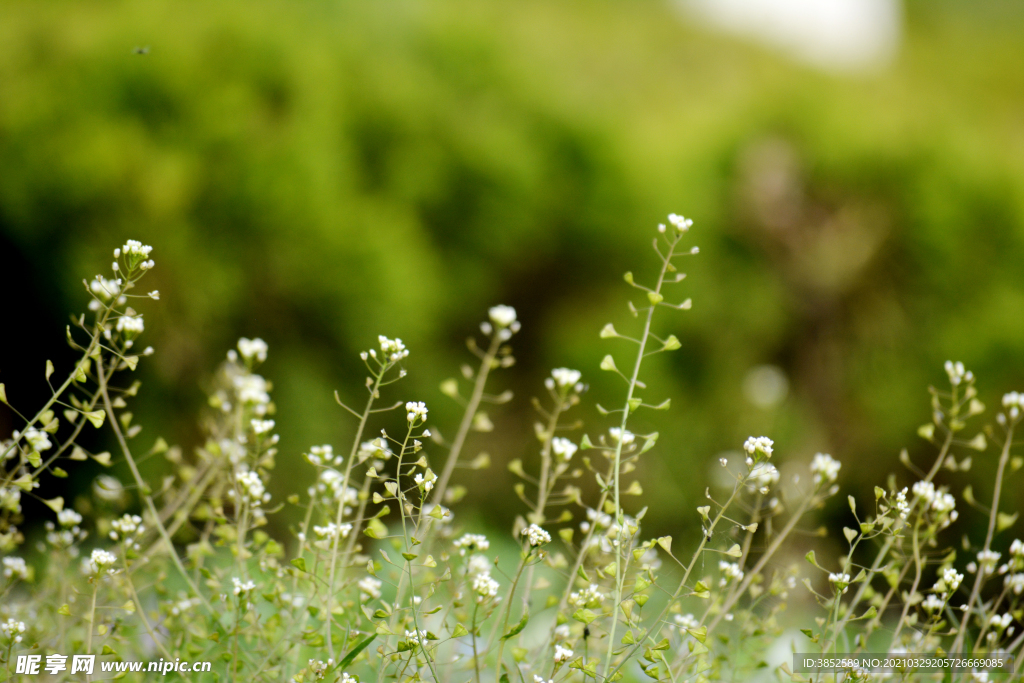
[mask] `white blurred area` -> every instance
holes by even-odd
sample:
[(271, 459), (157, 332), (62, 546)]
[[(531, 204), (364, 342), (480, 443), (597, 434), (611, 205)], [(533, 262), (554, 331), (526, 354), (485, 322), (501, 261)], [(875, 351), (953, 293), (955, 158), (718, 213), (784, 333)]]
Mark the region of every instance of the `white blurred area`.
[(745, 36), (779, 49), (800, 60), (827, 71), (852, 73), (876, 70), (890, 63), (898, 52), (902, 28), (902, 9), (900, 0), (675, 0), (681, 8), (720, 29)]

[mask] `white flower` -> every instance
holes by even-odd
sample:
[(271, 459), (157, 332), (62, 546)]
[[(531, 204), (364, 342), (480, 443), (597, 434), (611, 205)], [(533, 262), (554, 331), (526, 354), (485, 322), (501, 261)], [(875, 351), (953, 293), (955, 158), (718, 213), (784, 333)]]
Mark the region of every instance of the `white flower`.
[(554, 636), (556, 640), (564, 640), (570, 637), (571, 633), (570, 628), (568, 624), (561, 624), (554, 629)]
[(684, 218), (683, 216), (673, 213), (668, 215), (668, 219), (671, 224), (678, 229), (682, 233), (684, 233), (692, 226), (693, 220)]
[(773, 455), (773, 441), (767, 437), (763, 436), (759, 437), (750, 436), (745, 442), (743, 446), (748, 455), (753, 456), (759, 451), (769, 458)]
[(414, 480), (417, 485), (418, 486), (423, 488), (425, 492), (429, 492), (433, 489), (436, 476), (432, 471), (428, 470), (426, 475), (419, 473), (415, 475)]
[(89, 286), (91, 292), (95, 294), (104, 301), (108, 301), (120, 294), (121, 291), (122, 279), (106, 279), (98, 274)]
[(347, 673), (343, 673), (340, 683), (357, 683), (356, 678), (352, 676)]
[(580, 608), (589, 607), (596, 607), (606, 598), (605, 594), (600, 591), (597, 584), (591, 583), (587, 588), (580, 591), (572, 592), (568, 600), (569, 604)]
[(407, 412), (407, 421), (411, 424), (413, 424), (425, 422), (427, 416), (428, 410), (424, 402), (407, 402), (405, 407)]
[(834, 482), (841, 467), (841, 463), (827, 454), (818, 453), (813, 457), (810, 470), (814, 476), (813, 479), (816, 484), (820, 484), (823, 481)]
[(23, 558), (19, 557), (6, 557), (2, 559), (3, 572), (3, 576), (8, 579), (16, 578), (23, 580), (27, 580), (29, 575), (27, 564)]
[(910, 506), (906, 499), (908, 491), (908, 487), (904, 487), (901, 491), (897, 493), (895, 507), (901, 519), (906, 520), (908, 515)]
[(0, 622), (0, 632), (2, 632), (6, 640), (14, 643), (18, 643), (22, 642), (22, 636), (27, 630), (24, 622), (16, 621), (10, 617), (6, 622)]
[(695, 629), (699, 626), (698, 620), (690, 613), (683, 615), (678, 614), (674, 616), (674, 621), (676, 625), (680, 630)]
[(13, 435), (15, 440), (21, 437), (23, 437), (33, 451), (41, 452), (50, 449), (52, 446), (47, 433), (39, 430), (34, 427), (28, 427), (23, 434), (15, 431)]
[(242, 337), (238, 340), (237, 347), (242, 357), (247, 361), (255, 360), (260, 363), (266, 361), (268, 350), (268, 346), (266, 342), (260, 338), (250, 339)]
[(265, 407), (270, 401), (267, 382), (263, 377), (257, 374), (236, 376), (233, 381), (239, 402), (256, 406), (255, 412), (260, 415), (266, 412)]
[(378, 335), (378, 340), (384, 355), (389, 361), (396, 362), (408, 357), (409, 352), (404, 345), (401, 339), (396, 338), (392, 340), (382, 335)]
[(1003, 615), (992, 615), (989, 620), (989, 625), (998, 630), (1006, 629), (1012, 621), (1012, 615), (1008, 613), (1004, 613)]
[(724, 561), (719, 561), (719, 567), (723, 574), (723, 577), (720, 581), (720, 585), (725, 586), (730, 579), (742, 580), (744, 576), (744, 572), (740, 568), (738, 564)]
[(140, 534), (145, 531), (141, 516), (125, 514), (122, 518), (112, 521), (111, 524), (112, 529), (111, 536), (112, 540), (118, 540), (118, 534), (127, 537), (137, 533)]
[(623, 430), (620, 428), (614, 427), (609, 429), (609, 433), (613, 441), (617, 443), (621, 442), (623, 446), (627, 446), (633, 443), (635, 439), (635, 435), (631, 432), (627, 430)]
[[(142, 245), (140, 241), (128, 239), (120, 251), (126, 257), (133, 255), (138, 256), (143, 258), (148, 257), (153, 247), (146, 245)], [(119, 257), (119, 254), (115, 253), (115, 257)]]
[(238, 577), (233, 577), (232, 580), (234, 595), (239, 596), (244, 593), (254, 590), (256, 587), (255, 583), (251, 580), (243, 582)]
[(552, 371), (552, 376), (557, 386), (562, 388), (566, 387), (573, 386), (579, 382), (581, 378), (581, 372), (579, 371), (566, 368), (557, 368)]
[(965, 380), (969, 382), (973, 380), (973, 373), (969, 371), (965, 371), (965, 368), (962, 362), (945, 361), (944, 367), (947, 374), (952, 385), (956, 386)]
[(942, 571), (942, 580), (945, 585), (948, 592), (952, 593), (956, 591), (960, 585), (965, 575), (956, 572), (954, 568), (948, 567)]
[(314, 532), (320, 537), (328, 540), (332, 540), (338, 537), (346, 538), (353, 527), (350, 523), (346, 523), (339, 525), (332, 522), (324, 526), (314, 526)]
[(472, 555), (467, 563), (467, 575), (474, 576), (484, 572), (488, 572), (492, 567), (491, 562), (481, 555)]
[(251, 425), (255, 434), (260, 435), (273, 430), (275, 426), (275, 420), (265, 420), (253, 419), (251, 421)]
[(829, 577), (829, 581), (835, 585), (836, 589), (843, 593), (847, 592), (851, 579), (850, 575), (846, 573), (830, 573)]
[(107, 551), (100, 549), (94, 549), (92, 553), (89, 561), (94, 572), (112, 568), (117, 563), (117, 556)]
[(545, 679), (541, 676), (540, 675), (534, 674), (534, 683), (553, 683), (553, 680), (549, 679)]
[(750, 472), (750, 480), (753, 486), (760, 489), (763, 494), (767, 493), (770, 486), (778, 483), (780, 476), (778, 471), (775, 466), (769, 463), (759, 463), (752, 468)]
[(930, 594), (921, 602), (922, 606), (926, 611), (931, 612), (941, 610), (945, 602), (935, 594)]
[(465, 556), (467, 551), (471, 552), (478, 551), (486, 551), (489, 547), (489, 541), (484, 535), (478, 534), (470, 534), (466, 533), (460, 538), (453, 542), (458, 549), (461, 556)]
[(993, 572), (1002, 554), (991, 550), (984, 550), (979, 552), (977, 556), (978, 562), (984, 574), (989, 574)]
[(559, 460), (566, 461), (570, 460), (578, 449), (578, 446), (568, 439), (561, 437), (554, 437), (551, 441), (551, 449)]
[(126, 336), (130, 336), (144, 332), (144, 322), (142, 317), (125, 314), (117, 319), (116, 328), (118, 332), (126, 333)]
[(1020, 393), (1015, 391), (1005, 394), (1002, 398), (1002, 403), (1005, 408), (1012, 408), (1016, 407), (1024, 410), (1024, 393)]
[(427, 640), (427, 631), (422, 629), (418, 631), (412, 630), (406, 630), (405, 635), (406, 639), (413, 644), (420, 645), (422, 640), (423, 641)]
[(1024, 573), (1016, 573), (1018, 574), (1007, 575), (1005, 579), (1005, 583), (1007, 590), (1012, 590), (1017, 595), (1024, 593)]
[(499, 588), (499, 583), (491, 577), (490, 572), (483, 572), (476, 575), (473, 580), (472, 587), (474, 591), (478, 596), (476, 601), (481, 603), (496, 596)]
[(506, 305), (497, 305), (489, 309), (489, 317), (492, 322), (500, 328), (512, 327), (517, 322), (516, 317), (516, 312), (514, 308)]
[(927, 481), (919, 481), (913, 485), (912, 492), (917, 496), (921, 498), (925, 501), (926, 505), (930, 505), (935, 496), (935, 488), (933, 484)]
[(253, 471), (244, 471), (236, 474), (235, 479), (242, 492), (243, 496), (247, 497), (250, 503), (257, 506), (269, 499), (269, 495), (265, 490), (265, 486), (257, 473)]
[(382, 584), (380, 580), (367, 576), (360, 580), (357, 584), (363, 599), (379, 599), (382, 594), (381, 590)]
[(538, 546), (551, 542), (551, 538), (548, 532), (536, 524), (532, 524), (528, 527), (523, 529), (522, 534), (528, 537), (528, 539), (530, 546)]
[(568, 660), (573, 656), (573, 652), (571, 649), (565, 648), (560, 645), (556, 645), (554, 656), (554, 661), (559, 664)]
[(325, 677), (329, 668), (333, 665), (334, 661), (333, 659), (329, 659), (325, 662), (321, 660), (309, 659), (307, 665), (311, 674), (313, 674), (315, 680), (323, 680)]
[(58, 521), (62, 526), (71, 527), (75, 526), (81, 523), (82, 519), (82, 516), (72, 509), (68, 508), (69, 509), (64, 509), (57, 513)]

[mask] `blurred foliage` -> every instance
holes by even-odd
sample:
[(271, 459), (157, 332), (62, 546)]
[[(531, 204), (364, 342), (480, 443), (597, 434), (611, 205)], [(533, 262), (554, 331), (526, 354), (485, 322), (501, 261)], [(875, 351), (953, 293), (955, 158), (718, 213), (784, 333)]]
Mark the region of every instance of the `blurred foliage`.
[[(927, 384), (942, 382), (941, 361), (960, 358), (976, 373), (986, 402), (1024, 385), (1024, 82), (1020, 59), (1022, 12), (1009, 4), (909, 3), (901, 57), (882, 73), (853, 77), (828, 76), (705, 31), (667, 3), (416, 2), (151, 2), (3, 2), (0, 12), (0, 247), (8, 303), (0, 375), (13, 402), (39, 396), (45, 352), (60, 364), (64, 314), (84, 307), (81, 279), (109, 269), (112, 248), (132, 237), (153, 245), (162, 300), (142, 306), (155, 356), (145, 363), (139, 421), (187, 449), (197, 444), (203, 385), (237, 336), (262, 336), (272, 347), (265, 373), (275, 382), (283, 465), (276, 492), (292, 488), (312, 473), (290, 465), (313, 443), (346, 444), (352, 428), (330, 394), (359, 399), (362, 381), (357, 353), (382, 333), (407, 341), (410, 376), (392, 398), (427, 401), (442, 432), (451, 432), (459, 411), (436, 387), (468, 358), (462, 343), (495, 302), (515, 305), (523, 322), (514, 369), (498, 374), (495, 387), (515, 389), (516, 402), (492, 411), (496, 432), (476, 437), (471, 449), (491, 450), (499, 474), (511, 457), (535, 458), (529, 400), (554, 365), (583, 369), (593, 402), (618, 402), (621, 387), (596, 369), (601, 355), (619, 348), (596, 337), (605, 322), (629, 329), (621, 272), (654, 267), (647, 242), (668, 211), (694, 217), (694, 241), (701, 246), (684, 289), (695, 301), (693, 312), (662, 317), (662, 331), (678, 335), (683, 350), (655, 359), (648, 376), (650, 400), (673, 397), (672, 412), (655, 414), (662, 439), (641, 474), (654, 525), (670, 529), (701, 494), (720, 452), (736, 449), (748, 434), (771, 434), (781, 461), (827, 450), (843, 460), (846, 483), (879, 483), (903, 444), (924, 453), (913, 431), (928, 418)], [(745, 377), (762, 363), (782, 368), (791, 390), (779, 405), (756, 408), (743, 395)], [(470, 502), (509, 490), (504, 476), (473, 477)], [(604, 424), (591, 405), (583, 411), (592, 433)], [(504, 524), (516, 510), (490, 508), (483, 513)], [(977, 478), (987, 477), (993, 463), (978, 457)]]

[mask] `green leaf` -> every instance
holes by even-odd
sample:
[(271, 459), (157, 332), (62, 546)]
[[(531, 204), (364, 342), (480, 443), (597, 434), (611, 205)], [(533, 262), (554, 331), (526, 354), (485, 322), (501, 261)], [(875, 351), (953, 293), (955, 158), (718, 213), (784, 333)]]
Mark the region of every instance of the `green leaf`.
[(624, 275), (624, 280), (628, 283), (632, 285), (634, 282), (633, 275), (632, 273), (627, 271)]
[(585, 581), (590, 583), (590, 578), (582, 566), (577, 568), (577, 575)]
[(3, 404), (8, 404), (8, 400), (6, 394), (5, 385), (2, 383), (0, 383), (0, 402), (5, 403)]
[(876, 501), (880, 500), (881, 498), (885, 496), (885, 490), (875, 485), (874, 490)]
[(105, 644), (102, 649), (101, 655), (116, 655), (117, 653), (112, 648)]
[(697, 629), (686, 629), (688, 634), (689, 634), (703, 644), (706, 640), (707, 632), (707, 626), (702, 626)]
[(102, 410), (94, 410), (96, 411), (83, 412), (83, 414), (95, 428), (99, 428), (103, 425), (105, 417), (105, 412)]
[(308, 573), (306, 566), (305, 559), (301, 557), (291, 559), (290, 563), (301, 572)]
[(843, 531), (844, 535), (848, 542), (848, 543), (852, 543), (854, 539), (858, 536), (858, 532), (853, 529), (846, 527), (844, 527)]
[(932, 440), (934, 433), (934, 424), (925, 424), (918, 428), (917, 432), (919, 436), (927, 440)]
[(57, 613), (63, 616), (71, 616), (69, 605), (65, 603), (59, 609), (58, 607)]
[(585, 450), (593, 448), (593, 445), (589, 438), (588, 434), (584, 434), (581, 440), (580, 445), (580, 450)]
[(523, 616), (519, 623), (502, 636), (502, 640), (507, 640), (519, 634), (526, 626), (529, 620), (530, 615), (527, 611)]
[(41, 501), (55, 512), (61, 512), (64, 508), (64, 498), (59, 496), (48, 500)]
[(52, 467), (51, 470), (51, 474), (56, 477), (61, 478), (68, 478), (68, 473), (60, 467)]
[(47, 359), (46, 364), (45, 374), (45, 378), (48, 382), (54, 371), (54, 367), (51, 361)]
[(418, 554), (405, 552), (401, 554), (407, 561), (411, 561), (417, 558)]
[(376, 639), (377, 634), (373, 634), (357, 644), (338, 664), (337, 668), (344, 669), (353, 663), (356, 657)]
[(641, 406), (643, 402), (641, 398), (630, 398), (627, 403), (630, 413), (634, 412)]
[(856, 502), (853, 496), (849, 494), (848, 498), (848, 502), (852, 513), (856, 515)]
[(614, 327), (612, 323), (607, 323), (602, 329), (600, 333), (600, 338), (613, 338), (619, 336)]
[(659, 432), (654, 432), (646, 437), (643, 445), (640, 451), (641, 454), (646, 452), (653, 448), (657, 441), (659, 437)]
[(663, 348), (663, 350), (669, 351), (676, 350), (681, 348), (681, 344), (675, 335), (670, 335), (665, 341)]
[(978, 433), (971, 441), (966, 444), (969, 448), (979, 451), (984, 451), (987, 447), (987, 442), (984, 433)]
[(657, 539), (657, 544), (661, 546), (665, 551), (671, 554), (672, 538), (671, 536), (664, 536)]
[(812, 549), (806, 554), (805, 559), (810, 563), (817, 568), (822, 569), (818, 563), (816, 562), (815, 553)]
[(613, 357), (610, 355), (606, 355), (602, 360), (600, 364), (600, 369), (606, 371), (616, 371), (617, 369)]
[(469, 634), (469, 632), (463, 624), (457, 624), (452, 633), (452, 637), (455, 638), (461, 637)]
[(743, 554), (741, 548), (738, 544), (734, 544), (729, 550), (724, 553), (727, 555), (733, 557), (739, 557)]
[(123, 357), (123, 359), (128, 368), (133, 371), (136, 369), (139, 359), (139, 357), (135, 355)]
[(657, 292), (648, 292), (648, 298), (651, 304), (654, 305), (661, 303), (664, 299), (663, 295)]

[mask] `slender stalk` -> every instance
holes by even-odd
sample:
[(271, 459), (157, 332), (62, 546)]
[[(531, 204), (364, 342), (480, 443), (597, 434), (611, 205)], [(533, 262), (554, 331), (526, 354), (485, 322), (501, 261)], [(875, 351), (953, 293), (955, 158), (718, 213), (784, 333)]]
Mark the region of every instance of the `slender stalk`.
[[(1009, 460), (1010, 452), (1013, 440), (1014, 425), (1012, 421), (1008, 427), (998, 465), (988, 527), (983, 552), (989, 552), (995, 531), (1005, 468)], [(980, 562), (976, 578), (951, 651), (958, 654), (963, 646), (968, 622), (970, 618), (974, 604), (978, 598), (987, 573)]]
[(435, 485), (431, 502), (438, 505), (442, 504), (453, 472), (482, 398), (487, 379), (492, 368), (496, 367), (495, 359), (502, 342), (500, 335), (500, 330), (495, 330), (489, 347), (483, 358), (474, 383), (474, 388), (466, 407), (464, 414), (448, 455), (444, 468)]
[(172, 541), (164, 525), (160, 519), (159, 513), (149, 492), (149, 488), (139, 471), (113, 409), (109, 394), (105, 370), (103, 362), (97, 362), (96, 365), (100, 388), (103, 398), (107, 419), (111, 426), (137, 486), (144, 503), (167, 548), (169, 554), (173, 562), (190, 589), (200, 600), (210, 614), (215, 614), (212, 606), (207, 599), (199, 590), (192, 578), (185, 569), (175, 549)]
[[(614, 456), (613, 479), (613, 498), (615, 509), (615, 520), (618, 526), (617, 543), (614, 548), (616, 574), (613, 613), (605, 656), (604, 671), (609, 672), (616, 643), (615, 638), (618, 619), (618, 606), (621, 602), (625, 577), (622, 566), (623, 545), (625, 525), (620, 499), (621, 493), (621, 458), (624, 444), (621, 437), (617, 442)], [(652, 305), (648, 308), (642, 333), (638, 342), (638, 349), (631, 377), (628, 381), (628, 387), (620, 424), (621, 436), (625, 435), (634, 392), (636, 388), (640, 370), (650, 336), (653, 317), (657, 304), (652, 300)], [(678, 239), (669, 241), (669, 250), (662, 260), (662, 266), (653, 292), (659, 299)]]

